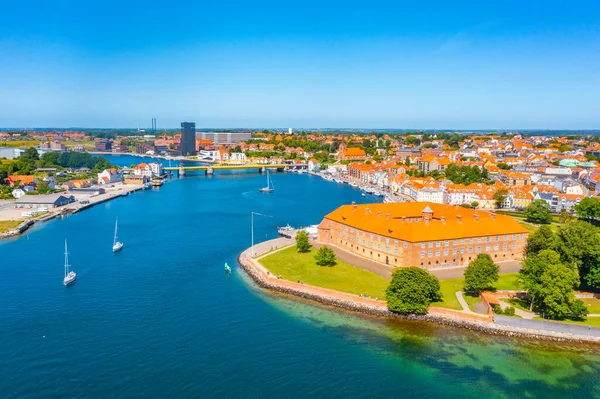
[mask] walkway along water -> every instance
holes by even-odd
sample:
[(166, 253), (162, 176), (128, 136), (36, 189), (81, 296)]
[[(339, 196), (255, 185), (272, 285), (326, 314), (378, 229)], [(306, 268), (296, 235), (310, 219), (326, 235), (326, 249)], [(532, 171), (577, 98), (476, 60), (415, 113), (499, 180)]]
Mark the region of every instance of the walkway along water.
[(403, 315), (391, 312), (387, 308), (386, 302), (337, 291), (290, 281), (278, 278), (261, 265), (258, 258), (274, 249), (280, 249), (292, 244), (292, 240), (279, 238), (258, 244), (242, 252), (238, 257), (238, 263), (257, 284), (261, 287), (349, 310), (382, 317), (395, 317), (425, 321), (454, 326), (488, 333), (556, 341), (565, 341), (600, 344), (600, 329), (571, 326), (579, 328), (562, 328), (562, 324), (533, 320), (528, 320), (496, 316), (490, 317), (473, 313), (435, 307), (430, 307), (427, 315)]

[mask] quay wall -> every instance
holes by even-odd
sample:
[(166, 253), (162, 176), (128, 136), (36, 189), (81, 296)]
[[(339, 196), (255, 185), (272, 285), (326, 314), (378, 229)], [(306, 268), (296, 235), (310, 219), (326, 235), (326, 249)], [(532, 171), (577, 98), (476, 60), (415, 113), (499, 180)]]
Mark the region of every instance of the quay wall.
[[(583, 331), (578, 334), (549, 330), (547, 324), (541, 327), (545, 329), (539, 329), (539, 324), (528, 323), (522, 320), (519, 326), (495, 323), (493, 315), (480, 315), (437, 307), (430, 307), (427, 315), (402, 315), (387, 310), (387, 302), (364, 297), (277, 278), (261, 265), (259, 261), (251, 256), (251, 252), (249, 248), (238, 256), (238, 262), (240, 266), (253, 280), (257, 285), (263, 288), (355, 312), (381, 317), (391, 317), (430, 322), (482, 332), (490, 334), (552, 341), (600, 344), (600, 329), (591, 329), (587, 335)], [(268, 242), (264, 244), (265, 249), (269, 247)], [(275, 248), (276, 240), (272, 240)]]

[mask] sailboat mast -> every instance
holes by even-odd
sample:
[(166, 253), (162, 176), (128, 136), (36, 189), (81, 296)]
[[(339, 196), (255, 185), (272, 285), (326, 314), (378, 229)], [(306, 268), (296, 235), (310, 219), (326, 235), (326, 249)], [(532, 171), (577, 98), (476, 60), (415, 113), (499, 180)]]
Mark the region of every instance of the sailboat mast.
[(68, 272), (68, 255), (67, 244), (67, 240), (65, 240), (65, 267), (64, 265), (65, 271), (65, 277), (67, 276)]
[(116, 244), (117, 238), (118, 221), (118, 217), (116, 220), (115, 227), (114, 240), (113, 245)]

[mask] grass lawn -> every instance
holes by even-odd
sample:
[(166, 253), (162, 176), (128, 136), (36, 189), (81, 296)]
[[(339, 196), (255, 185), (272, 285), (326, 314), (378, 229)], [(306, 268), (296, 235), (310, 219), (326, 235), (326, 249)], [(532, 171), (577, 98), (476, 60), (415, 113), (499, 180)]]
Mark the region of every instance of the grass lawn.
[[(456, 278), (454, 279), (450, 279), (440, 280), (440, 284), (442, 296), (442, 301), (433, 303), (432, 306), (436, 306), (453, 309), (462, 310), (462, 309), (455, 294), (458, 291), (462, 291), (464, 287), (464, 278)], [(514, 290), (518, 289), (515, 282), (518, 273), (510, 273), (506, 274), (501, 274), (498, 281), (495, 285), (496, 289), (501, 290)], [(468, 301), (466, 294), (464, 298)]]
[(0, 233), (2, 233), (8, 231), (8, 230), (16, 227), (23, 221), (0, 221)]
[(441, 307), (459, 310), (463, 310), (455, 294), (458, 291), (462, 291), (464, 284), (464, 279), (460, 278), (456, 279), (452, 279), (440, 280), (440, 284), (442, 297), (442, 301), (432, 303), (432, 306), (436, 306)]
[(594, 298), (581, 298), (581, 299), (588, 309), (589, 314), (600, 314), (600, 299)]
[(482, 303), (480, 298), (478, 296), (474, 296), (465, 293), (464, 295), (463, 293), (463, 297), (468, 304), (471, 311), (475, 311), (474, 305), (478, 303)]
[(25, 147), (25, 148), (38, 146), (40, 142), (39, 140), (10, 140), (8, 141), (4, 141), (0, 142), (0, 147)]
[(518, 309), (525, 311), (530, 312), (529, 307), (530, 302), (531, 301), (517, 298), (512, 298), (510, 299), (501, 299), (505, 302)]
[(551, 322), (562, 323), (577, 325), (584, 326), (600, 327), (600, 317), (589, 317), (584, 321), (562, 320), (561, 321), (555, 320), (542, 319), (541, 317), (535, 317), (534, 320), (543, 320)]
[(338, 260), (334, 267), (324, 267), (316, 265), (314, 258), (316, 252), (313, 248), (309, 253), (297, 253), (295, 245), (288, 248), (260, 258), (259, 262), (274, 275), (279, 275), (283, 278), (290, 281), (300, 281), (307, 284), (359, 295), (364, 294), (373, 298), (385, 299), (384, 293), (389, 283), (388, 280), (374, 273), (354, 267)]
[(499, 279), (494, 285), (497, 290), (520, 290), (516, 283), (516, 279), (519, 273), (515, 272), (515, 273), (500, 274)]

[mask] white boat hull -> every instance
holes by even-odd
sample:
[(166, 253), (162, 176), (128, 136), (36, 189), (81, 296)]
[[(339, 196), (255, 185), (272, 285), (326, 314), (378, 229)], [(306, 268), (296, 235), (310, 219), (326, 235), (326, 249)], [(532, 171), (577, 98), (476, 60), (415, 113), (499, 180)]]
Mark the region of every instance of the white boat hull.
[(118, 243), (114, 244), (112, 248), (113, 252), (117, 252), (121, 250), (122, 249), (124, 244), (120, 242), (116, 242)]
[(64, 278), (63, 283), (65, 287), (70, 285), (74, 283), (76, 280), (76, 274), (75, 272), (71, 272)]

